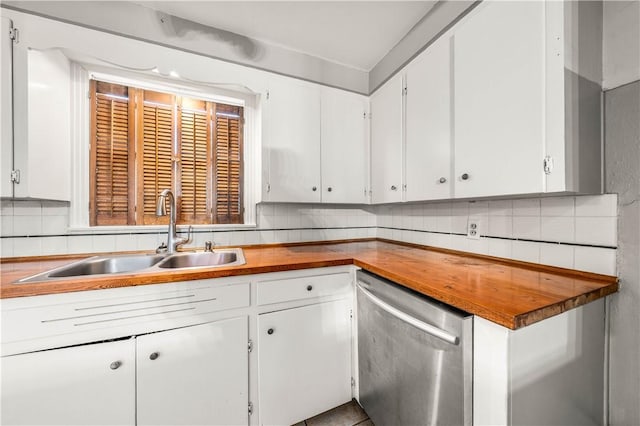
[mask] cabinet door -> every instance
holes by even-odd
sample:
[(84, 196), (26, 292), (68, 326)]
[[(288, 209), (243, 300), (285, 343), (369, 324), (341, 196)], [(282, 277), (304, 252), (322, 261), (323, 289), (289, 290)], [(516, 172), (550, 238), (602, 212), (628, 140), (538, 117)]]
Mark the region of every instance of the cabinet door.
[(386, 83), (371, 96), (371, 173), (372, 203), (398, 202), (402, 200), (402, 179), (403, 171), (402, 138), (403, 126), (402, 119), (403, 93), (403, 83), (402, 76), (398, 74)]
[(14, 112), (15, 122), (14, 168), (20, 169), (20, 183), (14, 186), (14, 196), (66, 201), (70, 201), (71, 185), (71, 66), (66, 56), (57, 49), (45, 50), (30, 49), (21, 43), (14, 46)]
[(259, 409), (261, 425), (287, 425), (295, 423), (349, 401), (351, 397), (351, 356), (349, 304), (345, 301), (335, 301), (260, 315), (258, 320), (259, 346), (259, 386), (260, 404)]
[(405, 165), (406, 201), (413, 201), (451, 198), (451, 122), (451, 72), (450, 61), (451, 37), (446, 37), (438, 40), (425, 51), (407, 67), (406, 82), (407, 87), (406, 102), (406, 116)]
[(5, 17), (0, 17), (1, 21), (1, 45), (0, 50), (1, 60), (0, 64), (1, 68), (0, 77), (0, 112), (1, 116), (0, 125), (0, 145), (1, 151), (0, 162), (0, 197), (13, 197), (13, 185), (10, 178), (10, 174), (13, 167), (13, 115), (12, 111), (13, 107), (12, 103), (13, 99), (12, 63), (12, 56), (13, 42), (9, 36), (10, 30), (12, 27), (12, 21)]
[(363, 96), (332, 89), (324, 89), (321, 98), (321, 166), (322, 188), (322, 202), (329, 203), (352, 203), (361, 204), (367, 202), (366, 190), (367, 182), (367, 138), (368, 122), (366, 115), (368, 108), (367, 99)]
[(236, 425), (248, 423), (248, 325), (246, 316), (137, 337), (137, 425)]
[(1, 423), (8, 425), (135, 425), (135, 342), (131, 340), (120, 341), (66, 348), (5, 357), (1, 359), (2, 369)]
[(454, 37), (455, 178), (455, 197), (467, 197), (533, 193), (542, 192), (544, 176), (542, 164), (544, 136), (544, 30), (545, 2), (485, 2), (457, 28)]
[(321, 202), (320, 161), (320, 96), (318, 88), (300, 83), (293, 82), (285, 83), (280, 82), (271, 85), (265, 105), (264, 123), (265, 129), (265, 139), (263, 145), (263, 154), (268, 160), (268, 183), (264, 201), (295, 202)]

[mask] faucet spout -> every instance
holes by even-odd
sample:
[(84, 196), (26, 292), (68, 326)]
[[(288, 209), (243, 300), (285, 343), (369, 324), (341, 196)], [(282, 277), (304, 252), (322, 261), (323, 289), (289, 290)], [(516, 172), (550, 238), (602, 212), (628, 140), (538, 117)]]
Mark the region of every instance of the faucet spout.
[(156, 216), (167, 216), (166, 207), (166, 200), (168, 196), (170, 207), (170, 219), (168, 227), (167, 244), (167, 252), (171, 254), (176, 252), (179, 246), (191, 241), (191, 227), (189, 227), (189, 233), (187, 238), (178, 237), (176, 227), (176, 201), (171, 189), (165, 189), (159, 194), (156, 209)]

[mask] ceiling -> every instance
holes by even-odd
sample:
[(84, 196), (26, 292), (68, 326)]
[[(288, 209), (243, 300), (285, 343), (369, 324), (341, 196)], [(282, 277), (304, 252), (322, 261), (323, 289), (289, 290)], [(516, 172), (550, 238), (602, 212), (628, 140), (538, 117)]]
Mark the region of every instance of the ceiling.
[(424, 1), (135, 1), (140, 5), (201, 24), (246, 36), (253, 39), (307, 54), (364, 71), (370, 71), (431, 9), (438, 0)]

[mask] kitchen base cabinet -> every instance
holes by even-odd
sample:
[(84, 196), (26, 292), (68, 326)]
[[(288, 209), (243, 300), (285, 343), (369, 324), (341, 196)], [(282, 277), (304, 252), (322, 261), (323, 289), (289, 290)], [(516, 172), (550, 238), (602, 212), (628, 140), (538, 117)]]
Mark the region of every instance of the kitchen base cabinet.
[(247, 349), (248, 335), (247, 316), (220, 321), (137, 337), (137, 425), (236, 425), (248, 423), (248, 353)]
[(135, 425), (135, 405), (136, 395), (135, 340), (126, 340), (42, 351), (25, 354), (3, 357), (1, 361), (2, 370), (1, 423), (5, 425)]
[(351, 397), (351, 333), (350, 304), (347, 300), (322, 303), (258, 315), (258, 325), (260, 425), (278, 425), (293, 424), (349, 401)]
[(475, 425), (595, 425), (607, 424), (604, 417), (605, 359), (605, 318), (604, 299), (598, 300), (517, 330), (511, 330), (479, 317), (474, 317), (474, 329), (473, 416)]

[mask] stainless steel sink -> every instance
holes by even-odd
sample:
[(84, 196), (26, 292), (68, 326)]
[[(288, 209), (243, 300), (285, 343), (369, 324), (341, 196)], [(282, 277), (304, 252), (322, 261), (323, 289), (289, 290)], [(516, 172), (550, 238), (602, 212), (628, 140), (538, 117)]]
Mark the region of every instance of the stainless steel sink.
[(218, 250), (211, 252), (177, 253), (170, 256), (158, 264), (158, 268), (189, 268), (204, 267), (227, 266), (232, 266), (244, 264), (245, 260), (241, 249), (229, 249), (225, 250)]
[(233, 266), (244, 264), (245, 259), (241, 248), (216, 250), (212, 252), (182, 252), (169, 255), (165, 254), (129, 255), (96, 256), (19, 280), (17, 283), (26, 283), (40, 281), (53, 281), (67, 278), (85, 276), (108, 275), (130, 273), (141, 273), (157, 272), (162, 269), (203, 268), (210, 267)]
[(18, 283), (38, 281), (45, 281), (53, 279), (92, 275), (113, 274), (128, 273), (150, 268), (165, 258), (167, 256), (161, 255), (116, 255), (114, 256), (96, 256), (32, 276), (19, 280)]

